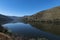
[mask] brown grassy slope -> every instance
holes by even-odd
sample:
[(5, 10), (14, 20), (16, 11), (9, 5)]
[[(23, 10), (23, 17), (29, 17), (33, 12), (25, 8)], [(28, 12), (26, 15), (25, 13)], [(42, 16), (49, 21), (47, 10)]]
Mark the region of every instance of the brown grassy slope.
[(38, 13), (28, 17), (27, 17), (30, 21), (30, 19), (35, 20), (47, 20), (45, 21), (49, 20), (60, 19), (60, 6), (56, 7), (46, 10), (42, 10), (44, 11), (38, 12)]
[[(60, 6), (49, 9), (48, 10), (45, 10), (37, 13), (33, 15), (32, 15), (25, 18), (24, 21), (25, 21), (33, 26), (43, 30), (43, 31), (49, 32), (60, 36)], [(39, 24), (40, 22), (39, 21), (45, 21), (45, 23), (47, 23), (47, 24), (43, 24), (44, 22), (41, 22), (42, 24)], [(34, 22), (38, 21), (37, 23)], [(51, 22), (51, 24), (48, 24), (49, 23)], [(49, 21), (50, 21), (50, 22)], [(52, 22), (51, 22), (52, 21)], [(48, 23), (47, 22), (48, 22)], [(58, 25), (57, 25), (58, 24)]]

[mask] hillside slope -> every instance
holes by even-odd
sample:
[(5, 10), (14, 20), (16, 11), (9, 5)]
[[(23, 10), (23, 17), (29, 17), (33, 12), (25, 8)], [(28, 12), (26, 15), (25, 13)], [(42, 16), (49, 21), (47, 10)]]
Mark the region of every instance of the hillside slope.
[(12, 21), (12, 19), (7, 16), (1, 15), (0, 13), (0, 24), (2, 24)]
[(59, 7), (55, 7), (47, 10), (44, 10), (33, 15), (25, 17), (23, 20), (27, 22), (25, 23), (28, 23), (35, 27), (40, 29), (41, 30), (48, 32), (53, 34), (58, 35), (60, 36), (60, 31), (59, 33), (60, 29), (60, 6), (57, 6)]
[(55, 7), (47, 10), (44, 10), (35, 14), (25, 18), (27, 21), (32, 21), (30, 20), (37, 21), (49, 21), (49, 20), (53, 21), (58, 20), (59, 22), (60, 18), (60, 6), (57, 6), (59, 7)]

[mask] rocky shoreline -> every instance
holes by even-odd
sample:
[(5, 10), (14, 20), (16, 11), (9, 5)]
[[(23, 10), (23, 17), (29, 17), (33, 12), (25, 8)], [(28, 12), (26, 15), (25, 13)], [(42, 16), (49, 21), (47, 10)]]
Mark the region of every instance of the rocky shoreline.
[(32, 38), (24, 37), (20, 36), (22, 37), (12, 35), (10, 36), (6, 34), (0, 32), (0, 39), (3, 40), (49, 40), (45, 38)]

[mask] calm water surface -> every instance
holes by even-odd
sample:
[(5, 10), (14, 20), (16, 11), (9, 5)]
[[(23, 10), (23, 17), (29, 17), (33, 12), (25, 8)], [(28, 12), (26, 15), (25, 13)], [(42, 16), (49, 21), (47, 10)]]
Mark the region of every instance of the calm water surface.
[(47, 32), (41, 31), (41, 30), (36, 28), (33, 26), (29, 24), (21, 23), (10, 23), (2, 25), (6, 28), (7, 28), (12, 31), (12, 33), (16, 34), (20, 36), (31, 37), (35, 37), (33, 38), (40, 37), (44, 37), (49, 39), (50, 40), (60, 40), (60, 36), (58, 36), (51, 34)]

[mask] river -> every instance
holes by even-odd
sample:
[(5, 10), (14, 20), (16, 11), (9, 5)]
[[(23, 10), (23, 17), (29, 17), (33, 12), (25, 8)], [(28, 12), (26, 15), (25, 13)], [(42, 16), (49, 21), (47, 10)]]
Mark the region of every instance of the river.
[(56, 36), (56, 35), (43, 31), (35, 27), (28, 23), (24, 23), (19, 22), (15, 23), (9, 23), (2, 25), (9, 30), (12, 30), (10, 31), (14, 34), (17, 34), (19, 36), (31, 37), (35, 38), (40, 37), (42, 37), (46, 38), (50, 40), (60, 40), (60, 36)]

